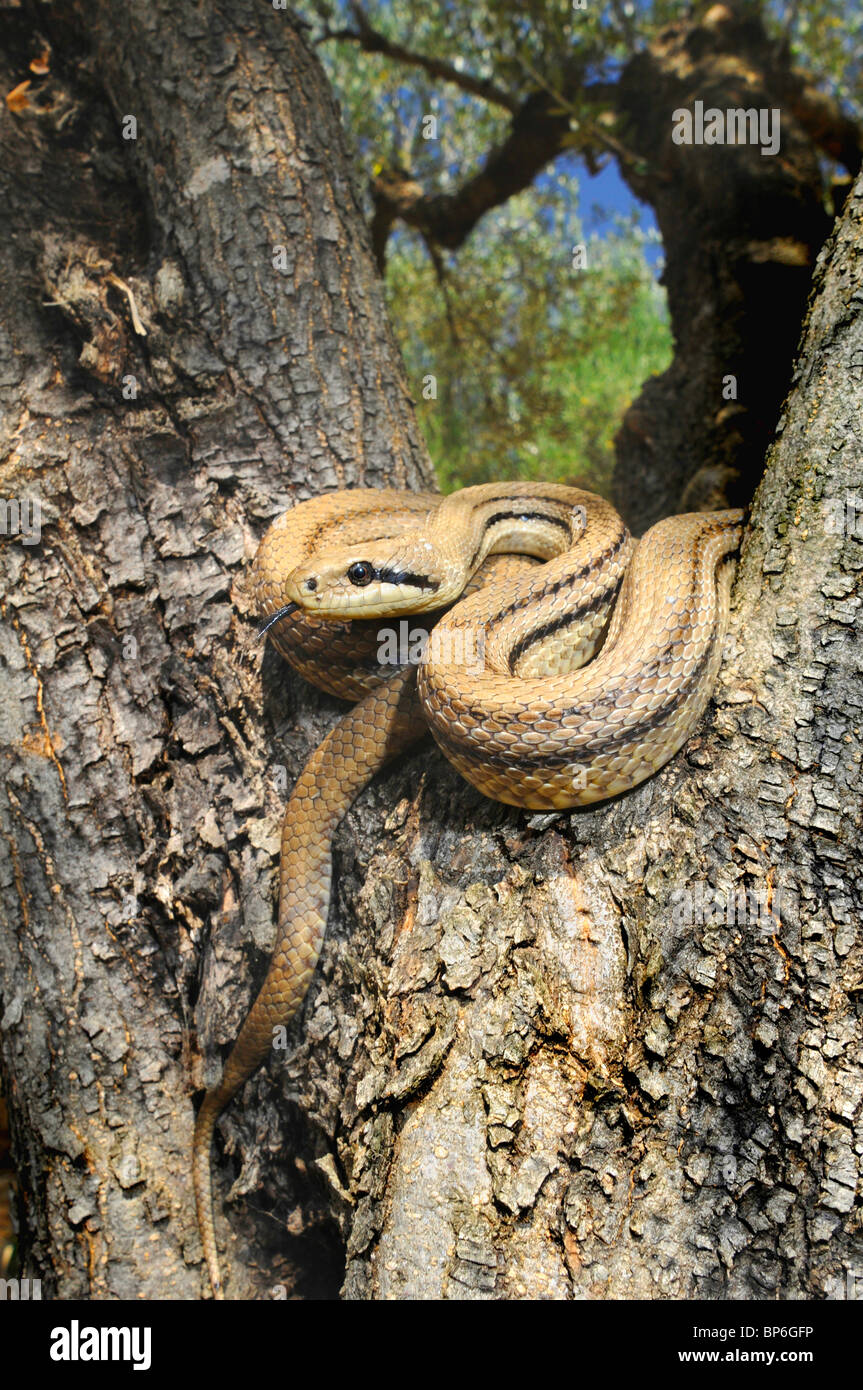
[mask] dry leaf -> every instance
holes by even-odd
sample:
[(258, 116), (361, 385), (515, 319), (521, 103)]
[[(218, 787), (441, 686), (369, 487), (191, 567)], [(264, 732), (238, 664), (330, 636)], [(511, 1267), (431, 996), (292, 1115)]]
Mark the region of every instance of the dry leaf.
[(28, 79), (19, 84), (6, 95), (6, 103), (9, 110), (13, 112), (19, 112), (28, 108), (30, 104), (27, 92), (31, 85), (31, 81)]
[(39, 56), (31, 61), (29, 65), (30, 70), (35, 74), (40, 76), (49, 74), (50, 68), (50, 60), (51, 52), (50, 48), (45, 47)]

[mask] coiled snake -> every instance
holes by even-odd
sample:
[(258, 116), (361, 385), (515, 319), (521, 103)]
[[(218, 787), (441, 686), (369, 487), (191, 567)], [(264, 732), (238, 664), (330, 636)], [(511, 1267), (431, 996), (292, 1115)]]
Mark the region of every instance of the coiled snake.
[[(741, 511), (674, 516), (660, 522), (636, 543), (610, 504), (596, 496), (567, 486), (524, 482), (481, 485), (447, 496), (361, 489), (331, 493), (300, 504), (273, 523), (259, 547), (251, 574), (251, 594), (278, 650), (301, 674), (326, 691), (358, 701), (310, 758), (287, 805), (282, 836), (277, 939), (267, 976), (225, 1065), (221, 1083), (206, 1094), (195, 1127), (193, 1170), (198, 1220), (214, 1296), (222, 1297), (211, 1200), (210, 1147), (217, 1115), (269, 1053), (275, 1028), (291, 1019), (305, 998), (321, 947), (330, 898), (332, 834), (353, 800), (379, 768), (430, 729), (443, 752), (470, 782), (494, 799), (525, 808), (548, 809), (585, 805), (626, 791), (656, 772), (688, 739), (707, 704), (720, 664), (733, 566), (730, 560), (741, 539)], [(393, 664), (391, 633), (380, 620), (424, 613), (438, 618), (419, 666)]]

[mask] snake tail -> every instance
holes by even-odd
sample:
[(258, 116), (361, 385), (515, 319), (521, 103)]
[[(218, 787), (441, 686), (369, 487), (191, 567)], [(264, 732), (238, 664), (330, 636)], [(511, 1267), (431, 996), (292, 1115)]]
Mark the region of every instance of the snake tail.
[(331, 844), (335, 830), (355, 798), (380, 768), (428, 732), (415, 692), (415, 669), (401, 670), (350, 709), (310, 757), (286, 807), (281, 842), (279, 911), (276, 942), (266, 977), (225, 1064), (221, 1082), (207, 1092), (196, 1119), (193, 1146), (193, 1181), (199, 1229), (214, 1298), (223, 1298), (213, 1212), (210, 1155), (214, 1128), (223, 1109), (270, 1053), (275, 1029), (287, 1025), (298, 1011), (309, 988), (323, 942), (330, 899), (332, 868)]
[[(309, 759), (286, 809), (282, 838), (277, 940), (265, 982), (226, 1062), (221, 1083), (206, 1094), (195, 1128), (193, 1170), (200, 1231), (214, 1295), (222, 1297), (211, 1197), (210, 1144), (220, 1112), (270, 1052), (274, 1029), (288, 1023), (301, 1007), (320, 952), (330, 900), (332, 835), (353, 800), (379, 768), (429, 729), (447, 758), (480, 792), (501, 802), (531, 809), (566, 809), (616, 797), (645, 781), (673, 757), (695, 730), (710, 697), (721, 661), (733, 567), (744, 519), (740, 510), (666, 517), (636, 543), (609, 502), (576, 488), (554, 483), (509, 481), (478, 485), (447, 496), (368, 489), (343, 490), (303, 501), (275, 521), (261, 541), (250, 575), (250, 597), (276, 648), (305, 679), (336, 695), (358, 701)], [(380, 641), (402, 615), (433, 615), (418, 673), (393, 667)]]

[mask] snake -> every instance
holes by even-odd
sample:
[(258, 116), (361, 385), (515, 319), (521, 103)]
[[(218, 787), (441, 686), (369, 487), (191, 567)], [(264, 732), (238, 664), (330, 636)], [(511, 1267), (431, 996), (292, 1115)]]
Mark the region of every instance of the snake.
[(707, 706), (720, 666), (744, 513), (738, 510), (668, 516), (636, 540), (606, 499), (569, 485), (522, 481), (480, 484), (446, 495), (369, 488), (343, 489), (301, 501), (273, 522), (261, 541), (249, 573), (249, 599), (277, 651), (309, 682), (354, 703), (305, 764), (286, 807), (282, 826), (276, 939), (266, 976), (224, 1065), (220, 1082), (207, 1091), (196, 1117), (192, 1169), (199, 1231), (214, 1298), (224, 1298), (214, 1224), (210, 1157), (215, 1124), (225, 1106), (267, 1057), (276, 1031), (294, 1019), (308, 991), (324, 938), (331, 892), (333, 835), (353, 801), (378, 770), (428, 732), (461, 775), (490, 799), (545, 812), (587, 805), (626, 793), (658, 771), (687, 742)]

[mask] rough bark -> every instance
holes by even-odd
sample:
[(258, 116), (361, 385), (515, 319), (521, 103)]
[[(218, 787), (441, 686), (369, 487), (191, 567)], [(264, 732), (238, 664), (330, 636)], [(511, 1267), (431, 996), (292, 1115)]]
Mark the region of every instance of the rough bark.
[[(829, 252), (821, 259), (795, 381), (758, 497), (737, 585), (736, 611), (715, 708), (698, 738), (657, 778), (615, 804), (568, 816), (528, 818), (464, 796), (436, 757), (416, 772), (418, 787), (392, 813), (394, 843), (379, 850), (357, 900), (359, 922), (384, 950), (368, 1009), (380, 1019), (368, 1066), (346, 1088), (340, 1116), (370, 1148), (368, 1195), (351, 1215), (347, 1291), (352, 1297), (545, 1298), (858, 1298), (863, 1275), (858, 1198), (863, 1150), (863, 1045), (859, 1009), (863, 954), (859, 937), (861, 793), (859, 577), (863, 564), (863, 450), (859, 422), (863, 396), (863, 179)], [(355, 1172), (363, 1149), (354, 1137), (340, 1150)]]
[[(2, 265), (5, 495), (45, 498), (41, 544), (6, 539), (2, 690), (9, 769), (2, 811), (2, 1060), (22, 1189), (24, 1269), (61, 1297), (198, 1297), (205, 1288), (188, 1178), (193, 1096), (239, 1028), (270, 943), (279, 804), (310, 746), (337, 715), (336, 702), (312, 695), (270, 655), (251, 662), (230, 599), (265, 522), (296, 498), (337, 483), (428, 484), (325, 83), (288, 17), (246, 0), (210, 4), (204, 20), (167, 0), (127, 11), (119, 34), (107, 0), (77, 10), (89, 57), (62, 30), (51, 35), (80, 140), (54, 117), (4, 115)], [(277, 1054), (224, 1117), (215, 1167), (229, 1294), (243, 1298), (278, 1284), (301, 1296), (482, 1298), (844, 1296), (846, 1268), (862, 1273), (853, 1200), (860, 1167), (859, 892), (851, 858), (859, 849), (859, 538), (829, 529), (824, 498), (861, 490), (863, 190), (858, 189), (820, 279), (797, 381), (758, 504), (738, 586), (738, 611), (716, 710), (700, 736), (659, 778), (611, 806), (559, 817), (530, 817), (484, 801), (427, 747), (378, 780), (353, 808), (337, 837), (335, 900), (323, 959), (288, 1055)], [(782, 890), (780, 923), (685, 924), (673, 893)], [(29, 35), (11, 33), (6, 91), (26, 73)], [(111, 271), (132, 288), (149, 336), (139, 341)], [(124, 113), (138, 114), (138, 141), (123, 157), (117, 129)], [(142, 385), (136, 402), (123, 402), (117, 385), (131, 371)], [(289, 247), (288, 277), (273, 269), (273, 245)]]
[[(107, 3), (52, 7), (43, 36), (18, 11), (4, 11), (3, 93), (15, 88), (47, 38), (52, 48), (52, 76), (35, 85), (25, 110), (2, 109), (2, 282), (3, 498), (42, 498), (41, 542), (3, 537), (2, 697), (6, 783), (2, 801), (2, 1054), (22, 1196), (24, 1270), (42, 1277), (46, 1297), (196, 1297), (203, 1288), (188, 1173), (194, 1091), (218, 1069), (217, 1045), (232, 1040), (272, 935), (273, 868), (285, 766), (294, 777), (333, 702), (313, 701), (299, 717), (276, 664), (276, 728), (261, 723), (260, 677), (247, 655), (231, 592), (268, 521), (300, 497), (341, 484), (418, 486), (429, 481), (329, 91), (290, 17), (254, 3), (132, 6), (122, 17)], [(329, 1258), (327, 1242), (301, 1277), (313, 1289)], [(110, 277), (130, 286), (147, 337), (133, 331), (128, 296)], [(136, 116), (137, 140), (122, 140), (125, 116)], [(234, 1289), (250, 1288), (238, 1261)]]

